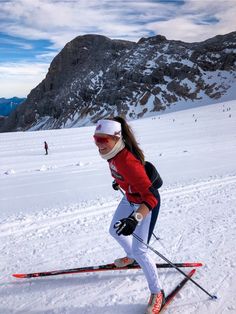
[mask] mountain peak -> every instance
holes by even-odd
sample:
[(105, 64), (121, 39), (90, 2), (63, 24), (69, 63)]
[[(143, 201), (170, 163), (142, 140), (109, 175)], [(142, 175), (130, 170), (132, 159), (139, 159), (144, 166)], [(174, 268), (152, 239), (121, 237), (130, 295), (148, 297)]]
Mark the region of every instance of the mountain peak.
[(158, 112), (162, 112), (171, 107), (186, 103), (190, 106), (199, 103), (207, 103), (236, 98), (235, 92), (236, 78), (236, 31), (225, 35), (219, 35), (199, 43), (188, 43), (180, 41), (168, 40), (163, 36), (159, 35), (147, 38), (141, 38), (137, 43), (123, 40), (111, 39), (105, 36), (90, 34), (79, 36), (69, 42), (53, 60), (45, 79), (31, 91), (25, 102), (16, 109), (5, 122), (2, 131), (58, 128), (87, 125), (95, 122), (99, 119), (104, 117), (123, 114), (129, 119), (135, 119), (146, 116), (154, 115)]

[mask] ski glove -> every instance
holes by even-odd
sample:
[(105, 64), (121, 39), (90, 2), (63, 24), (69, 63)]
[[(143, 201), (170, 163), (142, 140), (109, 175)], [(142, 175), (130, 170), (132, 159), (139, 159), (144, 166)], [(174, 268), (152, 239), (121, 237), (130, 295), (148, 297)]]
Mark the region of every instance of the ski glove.
[(118, 189), (119, 191), (119, 184), (114, 180), (112, 183), (112, 188), (117, 191)]
[(134, 231), (138, 223), (134, 216), (129, 216), (131, 217), (121, 219), (121, 220), (115, 223), (114, 228), (117, 229), (116, 232), (120, 237), (121, 234), (125, 236), (131, 235)]

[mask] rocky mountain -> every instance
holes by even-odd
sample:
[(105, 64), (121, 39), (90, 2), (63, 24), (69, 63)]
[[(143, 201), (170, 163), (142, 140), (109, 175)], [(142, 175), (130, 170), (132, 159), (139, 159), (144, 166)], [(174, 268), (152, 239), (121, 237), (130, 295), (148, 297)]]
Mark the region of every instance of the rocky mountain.
[(214, 102), (224, 99), (236, 99), (236, 31), (225, 35), (220, 35), (202, 42), (188, 43), (172, 40), (168, 40), (163, 36), (158, 35), (150, 38), (141, 38), (137, 43), (120, 40), (112, 40), (106, 37), (98, 35), (86, 35), (77, 37), (66, 45), (54, 59), (44, 80), (35, 88), (31, 91), (24, 103), (17, 107), (6, 120), (0, 131), (51, 129), (87, 125), (95, 122), (101, 118), (116, 115), (124, 115), (129, 119), (153, 115), (160, 111), (186, 104), (190, 107), (196, 104)]

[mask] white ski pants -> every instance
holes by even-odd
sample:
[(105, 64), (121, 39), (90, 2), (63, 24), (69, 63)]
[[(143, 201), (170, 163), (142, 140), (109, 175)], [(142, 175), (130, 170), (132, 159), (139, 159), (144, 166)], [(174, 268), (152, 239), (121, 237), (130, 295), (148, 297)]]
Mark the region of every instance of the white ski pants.
[[(157, 269), (155, 263), (151, 257), (148, 253), (148, 249), (146, 246), (131, 235), (127, 236), (122, 235), (118, 236), (114, 227), (114, 224), (118, 221), (123, 218), (127, 218), (132, 212), (137, 210), (140, 205), (138, 204), (130, 204), (126, 198), (127, 197), (123, 197), (116, 210), (113, 217), (110, 227), (109, 232), (115, 239), (123, 248), (127, 256), (136, 260), (141, 267), (148, 283), (149, 288), (151, 293), (158, 293), (161, 289), (158, 278)], [(135, 229), (135, 234), (141, 238), (147, 244), (151, 217), (151, 211)]]

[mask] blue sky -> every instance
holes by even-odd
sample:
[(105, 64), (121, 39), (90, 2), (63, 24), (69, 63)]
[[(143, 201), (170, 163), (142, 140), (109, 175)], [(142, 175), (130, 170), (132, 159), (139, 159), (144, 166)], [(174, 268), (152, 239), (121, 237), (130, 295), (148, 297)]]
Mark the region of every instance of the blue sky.
[(67, 43), (77, 36), (90, 33), (104, 35), (110, 38), (137, 41), (142, 37), (147, 37), (159, 34), (166, 36), (167, 38), (189, 42), (201, 41), (219, 34), (225, 34), (236, 30), (236, 0), (168, 0), (69, 0), (0, 0), (0, 97), (11, 97), (15, 96), (24, 97), (35, 87), (40, 83), (47, 73), (50, 63), (55, 56)]

